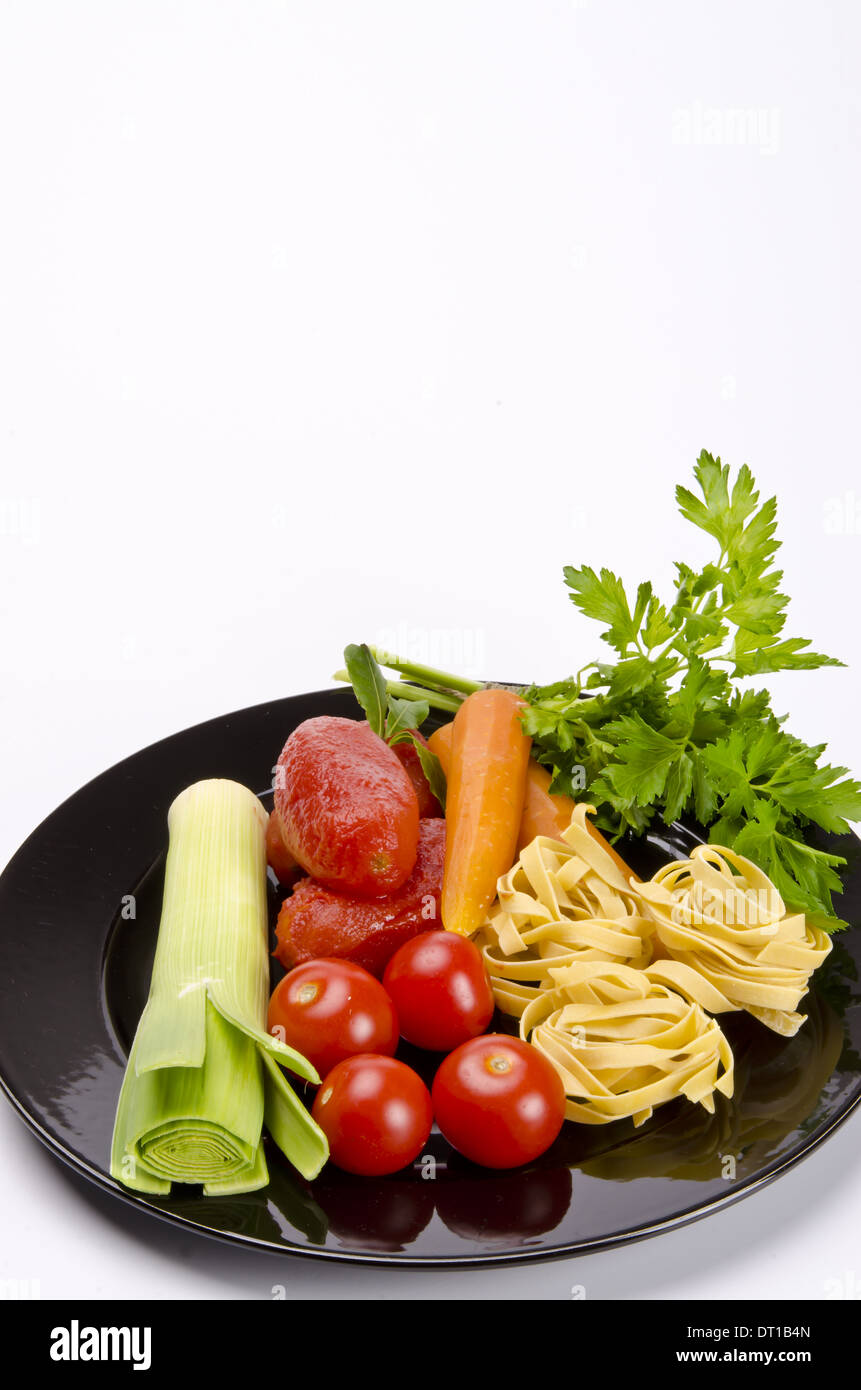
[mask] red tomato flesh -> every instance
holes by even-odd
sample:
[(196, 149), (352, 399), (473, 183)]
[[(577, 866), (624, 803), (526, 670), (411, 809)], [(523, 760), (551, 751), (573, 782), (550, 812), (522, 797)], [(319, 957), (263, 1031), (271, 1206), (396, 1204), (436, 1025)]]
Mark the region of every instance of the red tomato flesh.
[(410, 778), (393, 750), (364, 723), (341, 717), (321, 716), (304, 721), (290, 735), (277, 762), (274, 804), (280, 817), (285, 846), (306, 872), (330, 888), (368, 898), (380, 897), (398, 890), (412, 872), (416, 859), (419, 824), (418, 801)]
[(445, 822), (441, 819), (425, 819), (420, 824), (416, 864), (411, 875), (397, 892), (375, 901), (360, 899), (322, 887), (311, 879), (302, 879), (282, 905), (276, 928), (276, 956), (287, 968), (316, 957), (338, 957), (352, 960), (379, 976), (401, 943), (439, 922), (445, 839)]
[(265, 836), (267, 862), (281, 883), (289, 883), (300, 871), (299, 866), (284, 844), (281, 823), (277, 812), (273, 809), (268, 818)]
[[(443, 812), (439, 802), (432, 792), (422, 767), (419, 755), (412, 740), (394, 744), (393, 750), (407, 773), (413, 785), (418, 801), (420, 818), (433, 818), (442, 816)], [(414, 737), (428, 749), (427, 739), (417, 731), (413, 730)]]

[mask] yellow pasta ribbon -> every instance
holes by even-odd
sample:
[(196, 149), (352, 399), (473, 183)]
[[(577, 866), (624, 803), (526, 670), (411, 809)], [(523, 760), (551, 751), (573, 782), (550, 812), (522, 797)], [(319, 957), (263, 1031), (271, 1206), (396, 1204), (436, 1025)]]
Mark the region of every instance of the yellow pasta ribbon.
[(524, 848), (512, 869), (498, 880), (498, 900), (475, 940), (482, 951), (500, 1009), (518, 1017), (527, 1003), (552, 984), (552, 971), (579, 961), (613, 961), (640, 969), (651, 959), (654, 922), (613, 860), (587, 830), (585, 816), (594, 808), (578, 803), (561, 841), (539, 836)]
[(715, 1091), (733, 1095), (732, 1049), (713, 1015), (743, 1008), (777, 1033), (793, 1035), (805, 1019), (796, 1010), (813, 972), (832, 948), (827, 934), (787, 910), (773, 883), (752, 862), (721, 846), (697, 846), (690, 858), (665, 865), (648, 883), (626, 875), (589, 832), (586, 817), (594, 808), (579, 803), (561, 840), (537, 836), (498, 883), (498, 898), (477, 937), (500, 1010), (520, 1019), (521, 1035), (551, 1059), (566, 1085), (568, 1119), (598, 1125), (629, 1116), (639, 1126), (657, 1106), (682, 1094), (713, 1113)]
[(596, 961), (581, 961), (550, 972), (555, 987), (541, 991), (522, 1011), (520, 1035), (548, 1057), (560, 1074), (566, 1091), (566, 1118), (583, 1123), (602, 1124), (629, 1117), (637, 1127), (650, 1117), (654, 1107), (682, 1095), (713, 1113), (715, 1090), (731, 1097), (733, 1089), (733, 1055), (720, 1026), (695, 1002), (684, 998), (652, 977), (652, 971)]
[(699, 845), (688, 859), (668, 864), (638, 889), (645, 909), (653, 915), (665, 958), (653, 962), (652, 975), (714, 1014), (744, 1009), (778, 1034), (793, 1036), (806, 1018), (796, 1008), (808, 989), (811, 975), (831, 951), (831, 941), (824, 931), (808, 923), (802, 914), (787, 914), (784, 902), (769, 878), (751, 861), (722, 846)]

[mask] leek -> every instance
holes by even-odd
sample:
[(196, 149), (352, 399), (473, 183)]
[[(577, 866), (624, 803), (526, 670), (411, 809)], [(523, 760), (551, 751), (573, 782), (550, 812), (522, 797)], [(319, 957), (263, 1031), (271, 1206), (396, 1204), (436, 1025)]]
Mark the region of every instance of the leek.
[(266, 901), (265, 812), (255, 794), (233, 781), (214, 779), (196, 783), (177, 796), (168, 813), (169, 840), (163, 908), (148, 1000), (137, 1029), (118, 1102), (111, 1155), (111, 1176), (139, 1193), (168, 1195), (172, 1182), (202, 1184), (205, 1195), (227, 1195), (259, 1189), (269, 1182), (261, 1135), (264, 1121), (276, 1143), (305, 1178), (315, 1177), (329, 1156), (326, 1138), (287, 1082), (278, 1062), (315, 1084), (320, 1078), (307, 1059), (265, 1031), (269, 986)]

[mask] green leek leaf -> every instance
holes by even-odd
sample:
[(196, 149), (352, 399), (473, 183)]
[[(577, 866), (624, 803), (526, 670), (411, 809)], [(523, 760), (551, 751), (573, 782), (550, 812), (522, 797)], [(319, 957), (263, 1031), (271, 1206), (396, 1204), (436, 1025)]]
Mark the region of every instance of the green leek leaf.
[(136, 1033), (118, 1103), (111, 1157), (111, 1175), (128, 1187), (151, 1194), (168, 1194), (172, 1182), (202, 1183), (206, 1195), (239, 1193), (265, 1186), (269, 1177), (260, 1138), (265, 1117), (276, 1142), (305, 1177), (314, 1177), (328, 1157), (325, 1137), (295, 1094), (277, 1063), (316, 1083), (320, 1078), (306, 1059), (265, 1031), (269, 987), (266, 901), (265, 812), (255, 795), (235, 782), (215, 779), (194, 784), (175, 799), (168, 814), (169, 840), (163, 908), (149, 997)]

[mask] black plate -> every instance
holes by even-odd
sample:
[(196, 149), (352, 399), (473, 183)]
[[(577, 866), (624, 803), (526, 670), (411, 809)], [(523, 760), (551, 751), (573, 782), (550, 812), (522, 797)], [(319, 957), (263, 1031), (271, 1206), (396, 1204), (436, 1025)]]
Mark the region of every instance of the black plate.
[[(736, 1058), (736, 1095), (730, 1103), (719, 1097), (714, 1116), (682, 1099), (662, 1108), (638, 1131), (627, 1121), (597, 1128), (566, 1124), (554, 1147), (533, 1167), (501, 1174), (472, 1167), (435, 1132), (426, 1150), (434, 1158), (384, 1180), (354, 1179), (329, 1168), (311, 1185), (300, 1180), (270, 1144), (271, 1184), (262, 1192), (226, 1199), (205, 1199), (194, 1188), (176, 1189), (170, 1199), (150, 1199), (122, 1189), (107, 1172), (113, 1118), (128, 1046), (147, 993), (160, 912), (168, 805), (182, 788), (201, 777), (228, 776), (257, 789), (268, 787), (273, 763), (290, 729), (313, 714), (358, 715), (351, 691), (319, 692), (262, 705), (196, 726), (137, 753), (92, 781), (62, 805), (29, 838), (0, 878), (0, 1083), (19, 1114), (53, 1153), (117, 1197), (178, 1225), (238, 1243), (323, 1257), (406, 1264), (507, 1262), (581, 1252), (639, 1238), (695, 1219), (752, 1192), (799, 1161), (833, 1131), (861, 1098), (861, 930), (842, 934), (805, 1004), (809, 1019), (795, 1039), (781, 1039), (742, 1014), (728, 1016), (725, 1024)], [(625, 849), (634, 868), (650, 874), (666, 856), (689, 848), (696, 834), (677, 825), (660, 837)], [(842, 907), (849, 921), (861, 919), (861, 856), (856, 838), (830, 842), (851, 860)], [(404, 1053), (427, 1077), (431, 1058)], [(131, 893), (137, 910), (133, 920), (122, 914)], [(273, 921), (279, 900), (272, 888)]]

